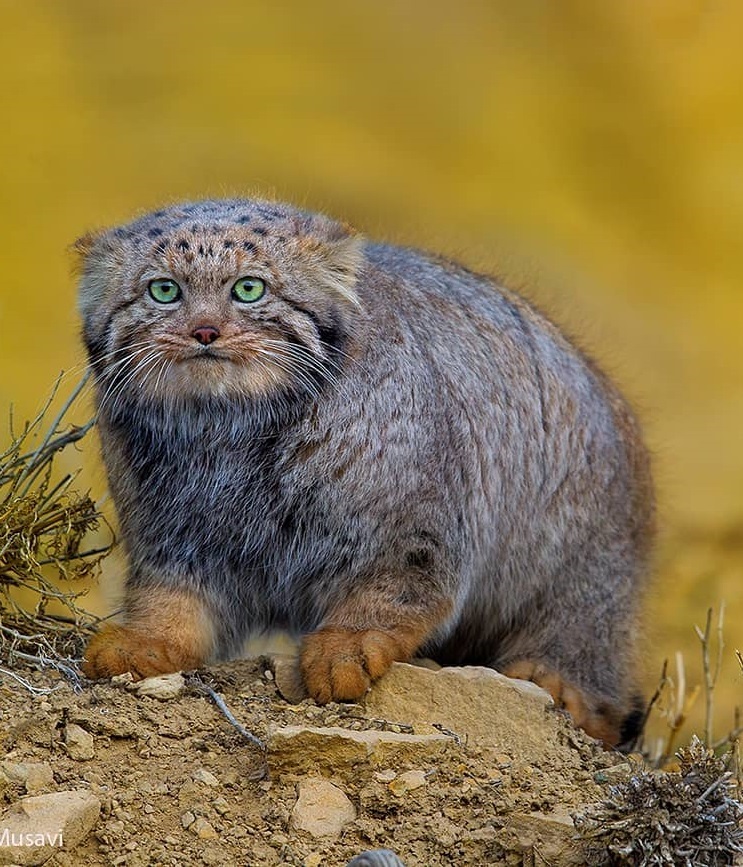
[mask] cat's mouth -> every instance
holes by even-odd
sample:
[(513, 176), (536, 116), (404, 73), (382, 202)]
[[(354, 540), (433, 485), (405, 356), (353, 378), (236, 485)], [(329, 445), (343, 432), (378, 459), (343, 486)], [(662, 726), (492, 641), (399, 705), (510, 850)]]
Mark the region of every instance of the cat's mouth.
[(201, 350), (189, 355), (183, 360), (188, 361), (219, 362), (225, 362), (230, 359), (226, 356), (211, 350)]

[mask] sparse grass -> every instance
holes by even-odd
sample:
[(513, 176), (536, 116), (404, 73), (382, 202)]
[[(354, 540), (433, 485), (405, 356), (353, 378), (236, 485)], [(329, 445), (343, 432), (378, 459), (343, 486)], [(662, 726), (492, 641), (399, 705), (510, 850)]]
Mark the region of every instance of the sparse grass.
[[(699, 735), (702, 743), (712, 751), (729, 750), (737, 756), (738, 741), (743, 731), (738, 706), (734, 710), (732, 725), (724, 736), (716, 738), (714, 728), (716, 691), (724, 658), (724, 628), (725, 606), (721, 603), (714, 627), (714, 609), (708, 608), (704, 628), (695, 625), (694, 630), (700, 643), (703, 682), (688, 689), (683, 653), (677, 652), (675, 656), (675, 677), (668, 673), (668, 661), (664, 662), (659, 682), (646, 712), (645, 725), (651, 717), (659, 718), (663, 724), (663, 734), (652, 739), (646, 735), (639, 741), (639, 748), (650, 765), (657, 768), (665, 766), (674, 752), (681, 732), (688, 721), (690, 711), (701, 694), (704, 695), (703, 731)], [(743, 656), (736, 650), (736, 656), (743, 669)]]
[[(98, 620), (78, 603), (85, 590), (79, 587), (80, 580), (97, 575), (100, 562), (112, 548), (113, 536), (89, 494), (76, 491), (73, 486), (78, 472), (68, 473), (59, 478), (54, 466), (56, 455), (83, 439), (93, 425), (92, 419), (82, 426), (70, 424), (66, 418), (85, 385), (85, 378), (80, 382), (55, 416), (49, 421), (50, 409), (59, 390), (61, 376), (43, 409), (17, 433), (10, 415), (10, 445), (0, 456), (0, 659), (9, 665), (21, 661), (73, 670), (68, 661), (79, 653), (84, 639)], [(88, 545), (89, 533), (104, 528), (107, 541), (92, 547)]]

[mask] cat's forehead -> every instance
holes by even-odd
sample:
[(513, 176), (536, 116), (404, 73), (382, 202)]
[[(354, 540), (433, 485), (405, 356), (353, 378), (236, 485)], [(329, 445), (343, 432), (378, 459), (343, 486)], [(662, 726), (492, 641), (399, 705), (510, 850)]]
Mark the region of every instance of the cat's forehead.
[(153, 266), (160, 265), (175, 273), (187, 275), (205, 271), (230, 273), (245, 262), (269, 264), (289, 238), (297, 237), (302, 221), (302, 212), (285, 205), (247, 200), (226, 200), (182, 204), (150, 213), (113, 230), (113, 236), (139, 258), (152, 261)]
[(114, 237), (123, 241), (128, 241), (137, 246), (146, 246), (163, 242), (169, 237), (205, 236), (219, 237), (237, 229), (241, 235), (252, 233), (259, 237), (283, 233), (296, 232), (305, 214), (287, 205), (256, 200), (211, 200), (176, 205), (149, 213), (113, 230)]

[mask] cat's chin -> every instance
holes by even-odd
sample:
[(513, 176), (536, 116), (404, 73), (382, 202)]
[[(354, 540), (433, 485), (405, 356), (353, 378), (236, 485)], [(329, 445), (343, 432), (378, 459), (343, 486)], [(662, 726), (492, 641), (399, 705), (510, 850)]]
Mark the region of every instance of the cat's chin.
[(252, 364), (239, 364), (217, 356), (207, 354), (183, 360), (171, 365), (163, 377), (149, 377), (142, 385), (142, 391), (157, 400), (178, 402), (184, 397), (203, 399), (216, 397), (240, 399), (265, 398), (286, 388), (288, 377), (284, 371), (271, 367)]

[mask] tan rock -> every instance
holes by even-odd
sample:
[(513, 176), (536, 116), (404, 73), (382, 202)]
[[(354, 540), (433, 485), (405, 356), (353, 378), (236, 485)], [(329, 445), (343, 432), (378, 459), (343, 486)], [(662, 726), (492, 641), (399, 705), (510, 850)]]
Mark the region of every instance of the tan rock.
[(526, 854), (538, 854), (541, 860), (555, 867), (578, 867), (585, 864), (585, 858), (578, 843), (572, 818), (566, 810), (559, 809), (547, 814), (538, 812), (528, 813), (516, 813), (510, 815), (503, 833), (514, 848)]
[(5, 760), (0, 763), (0, 788), (4, 788), (3, 783), (15, 783), (23, 785), (27, 793), (32, 794), (53, 787), (54, 779), (52, 767), (46, 763), (16, 762)]
[(341, 789), (324, 779), (310, 778), (300, 782), (298, 788), (298, 799), (291, 813), (291, 825), (296, 830), (304, 831), (315, 837), (324, 837), (335, 838), (339, 837), (345, 825), (355, 820), (356, 811), (352, 803)]
[(134, 685), (134, 690), (139, 697), (152, 697), (162, 701), (172, 700), (181, 696), (185, 688), (185, 681), (183, 675), (179, 672), (145, 678)]
[(188, 829), (200, 839), (205, 840), (210, 840), (217, 839), (218, 835), (215, 829), (207, 820), (202, 817), (197, 817)]
[(427, 735), (413, 735), (379, 731), (352, 731), (337, 727), (322, 728), (298, 726), (289, 726), (275, 730), (268, 738), (268, 765), (272, 774), (302, 774), (323, 773), (343, 776), (356, 773), (359, 765), (389, 768), (425, 763), (429, 764), (448, 750), (458, 749), (453, 739), (441, 734)]
[(0, 835), (0, 864), (35, 865), (42, 864), (58, 851), (70, 852), (88, 835), (98, 819), (101, 806), (100, 801), (87, 790), (70, 790), (24, 798), (0, 816), (0, 834), (7, 835), (8, 846)]
[(65, 727), (64, 735), (67, 752), (72, 759), (81, 761), (93, 759), (95, 755), (94, 739), (92, 735), (80, 726), (74, 723), (68, 723)]
[(413, 726), (416, 731), (436, 731), (433, 724), (452, 732), (472, 745), (498, 750), (512, 757), (516, 751), (524, 758), (535, 759), (544, 751), (545, 740), (554, 742), (559, 726), (557, 716), (546, 711), (554, 705), (548, 693), (531, 683), (508, 678), (487, 667), (447, 667), (434, 671), (418, 666), (396, 663), (385, 676), (375, 683), (363, 702), (368, 715)]
[(289, 703), (296, 704), (308, 697), (308, 693), (304, 684), (299, 667), (299, 661), (297, 655), (277, 654), (270, 658), (270, 664), (277, 690), (282, 697)]
[(410, 770), (399, 775), (389, 783), (389, 789), (396, 795), (401, 796), (409, 792), (426, 785), (427, 781), (426, 773), (421, 770)]
[(218, 787), (220, 784), (218, 778), (211, 772), (203, 768), (199, 768), (191, 775), (194, 782), (203, 784), (210, 787)]

